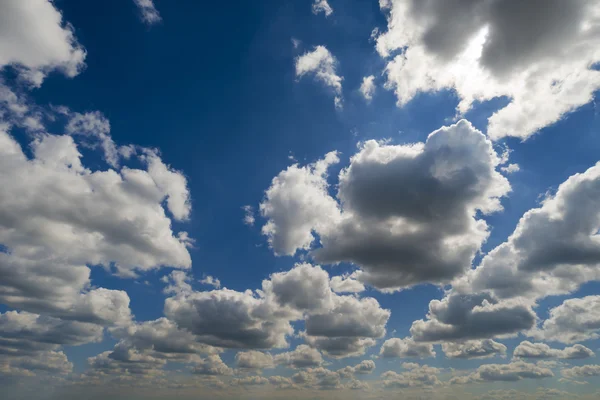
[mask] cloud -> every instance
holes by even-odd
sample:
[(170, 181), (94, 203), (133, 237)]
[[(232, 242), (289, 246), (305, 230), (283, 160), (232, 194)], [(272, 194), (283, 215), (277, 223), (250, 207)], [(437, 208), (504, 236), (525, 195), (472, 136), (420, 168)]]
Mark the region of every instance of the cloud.
[[(161, 204), (171, 191), (155, 183), (156, 172), (133, 169), (91, 171), (82, 164), (82, 158), (72, 136), (38, 135), (31, 145), (33, 157), (28, 158), (18, 143), (5, 131), (0, 131), (0, 183), (5, 188), (0, 195), (0, 241), (9, 251), (0, 253), (0, 300), (9, 306), (32, 312), (42, 312), (57, 316), (68, 316), (87, 322), (123, 323), (129, 318), (129, 298), (125, 292), (91, 287), (89, 265), (99, 265), (114, 269), (120, 274), (129, 276), (138, 271), (153, 269), (166, 265), (189, 269), (191, 262), (184, 236), (175, 237), (171, 229), (171, 221), (165, 214)], [(156, 155), (150, 163), (162, 163)]]
[(462, 114), (469, 110), (474, 103), (504, 96), (510, 99), (509, 104), (494, 113), (489, 119), (488, 134), (494, 140), (508, 135), (526, 139), (542, 128), (555, 122), (568, 113), (592, 100), (593, 94), (600, 86), (600, 73), (591, 67), (600, 57), (596, 44), (600, 35), (596, 28), (600, 15), (598, 4), (592, 1), (564, 2), (560, 0), (526, 2), (469, 0), (421, 2), (416, 0), (393, 0), (380, 3), (388, 18), (388, 31), (377, 37), (377, 50), (388, 62), (385, 70), (387, 77), (386, 88), (395, 90), (399, 105), (404, 105), (418, 93), (454, 89), (460, 100), (458, 112)]
[(259, 376), (249, 376), (247, 377), (234, 379), (232, 382), (234, 385), (245, 386), (260, 386), (265, 385), (269, 383), (269, 379)]
[(530, 305), (514, 301), (508, 302), (500, 302), (489, 295), (484, 293), (467, 295), (452, 294), (441, 300), (432, 300), (429, 305), (429, 312), (426, 320), (420, 320), (413, 322), (410, 332), (416, 341), (434, 342), (441, 341), (461, 341), (469, 339), (486, 339), (501, 335), (511, 335), (534, 327), (536, 320), (536, 316)]
[(532, 343), (528, 341), (523, 341), (517, 346), (513, 352), (513, 357), (524, 358), (530, 358), (539, 359), (550, 358), (573, 359), (582, 359), (595, 356), (595, 353), (587, 347), (578, 344), (571, 347), (567, 347), (562, 350), (552, 348), (544, 343)]
[(375, 77), (372, 75), (363, 78), (363, 80), (359, 90), (362, 95), (367, 102), (371, 101), (376, 90), (376, 86), (374, 82)]
[(501, 167), (501, 170), (506, 173), (509, 174), (515, 173), (520, 171), (520, 166), (517, 164), (508, 164), (507, 166), (503, 167)]
[(426, 366), (412, 365), (404, 363), (404, 367), (409, 371), (399, 373), (392, 371), (385, 372), (381, 375), (383, 387), (387, 389), (423, 388), (430, 387), (441, 384), (437, 376), (440, 374), (441, 370), (437, 368)]
[(146, 25), (153, 25), (158, 23), (162, 21), (162, 19), (159, 13), (154, 4), (153, 0), (133, 0), (139, 10), (141, 18)]
[(275, 365), (273, 357), (271, 354), (258, 351), (249, 351), (245, 352), (238, 352), (236, 355), (236, 361), (238, 368), (247, 369), (259, 369), (274, 368)]
[(417, 343), (411, 338), (400, 339), (398, 338), (393, 338), (385, 341), (380, 350), (380, 356), (384, 358), (422, 358), (435, 357), (436, 355), (432, 345), (428, 343)]
[(219, 289), (221, 288), (221, 284), (220, 280), (209, 275), (200, 280), (200, 283), (214, 287), (215, 289)]
[(330, 16), (333, 12), (333, 10), (327, 1), (328, 0), (313, 0), (312, 10), (314, 14), (324, 13), (326, 17)]
[(304, 54), (296, 59), (295, 67), (296, 71), (296, 77), (300, 78), (307, 74), (314, 76), (315, 79), (333, 91), (335, 95), (335, 103), (337, 108), (341, 107), (342, 99), (342, 80), (344, 79), (337, 74), (337, 67), (338, 61), (325, 46), (316, 46), (313, 51)]
[(254, 212), (253, 207), (249, 205), (246, 205), (241, 208), (244, 212), (244, 216), (243, 220), (244, 224), (250, 226), (254, 226), (255, 220)]
[(476, 372), (466, 376), (455, 377), (450, 380), (450, 384), (461, 384), (485, 382), (513, 382), (520, 381), (524, 379), (541, 379), (555, 376), (550, 369), (537, 366), (537, 365), (520, 361), (507, 364), (486, 364), (477, 368)]
[(292, 368), (309, 368), (318, 367), (322, 365), (324, 361), (319, 351), (306, 345), (299, 345), (293, 351), (279, 354), (274, 357), (274, 361), (276, 364), (286, 366)]
[(600, 279), (600, 243), (596, 233), (600, 227), (600, 208), (594, 199), (595, 193), (600, 187), (600, 165), (597, 164), (583, 173), (573, 175), (560, 185), (555, 195), (547, 197), (539, 208), (532, 209), (524, 214), (513, 233), (506, 242), (497, 247), (484, 257), (479, 267), (469, 273), (466, 279), (457, 282), (454, 286), (461, 291), (474, 291), (487, 290), (502, 298), (525, 297), (533, 299), (542, 298), (550, 295), (565, 294), (575, 291), (583, 282)]
[(358, 278), (360, 274), (357, 270), (353, 273), (348, 275), (336, 276), (332, 277), (330, 281), (330, 285), (332, 290), (337, 293), (358, 293), (362, 292), (366, 290), (365, 286), (359, 281), (355, 278)]
[(277, 255), (294, 255), (297, 249), (309, 249), (314, 240), (312, 233), (313, 227), (327, 224), (327, 220), (335, 216), (338, 212), (338, 206), (334, 199), (330, 198), (327, 193), (326, 173), (329, 166), (339, 162), (337, 152), (330, 152), (321, 160), (307, 166), (300, 167), (296, 164), (289, 167), (273, 179), (271, 186), (265, 193), (265, 200), (259, 205), (262, 217), (268, 218), (268, 222), (263, 226), (262, 231), (268, 238), (270, 245)]
[(317, 348), (329, 357), (336, 358), (357, 357), (365, 354), (367, 348), (375, 345), (376, 341), (370, 338), (352, 337), (334, 337), (312, 336), (304, 335), (305, 341), (311, 346)]
[(70, 26), (64, 23), (61, 13), (56, 9), (54, 3), (46, 0), (33, 0), (25, 2), (17, 0), (3, 1), (0, 7), (0, 48), (2, 49), (0, 57), (0, 69), (11, 64), (23, 69), (22, 76), (35, 86), (40, 86), (46, 74), (53, 70), (58, 70), (70, 77), (77, 75), (84, 68), (85, 51), (78, 43)]
[(498, 355), (502, 356), (506, 356), (507, 346), (489, 339), (478, 340), (454, 343), (451, 342), (442, 344), (442, 349), (447, 358), (476, 359), (490, 358)]
[(212, 376), (233, 375), (234, 371), (225, 364), (221, 359), (219, 355), (215, 354), (207, 357), (194, 365), (192, 372), (197, 375), (208, 375)]
[(594, 339), (600, 337), (599, 333), (600, 329), (600, 296), (589, 296), (582, 298), (567, 299), (560, 305), (549, 310), (549, 318), (543, 322), (541, 328), (532, 333), (534, 337), (551, 341), (556, 341), (564, 343), (571, 343)]
[(589, 365), (579, 366), (567, 369), (563, 369), (560, 373), (567, 378), (576, 378), (581, 377), (585, 378), (594, 377), (600, 376), (600, 365)]
[[(502, 209), (499, 199), (510, 191), (510, 184), (495, 168), (501, 162), (488, 139), (465, 120), (433, 132), (424, 143), (409, 145), (388, 145), (368, 140), (351, 159), (350, 165), (340, 173), (337, 200), (328, 194), (326, 168), (339, 158), (330, 152), (325, 159), (305, 167), (291, 166), (274, 179), (261, 206), (262, 214), (269, 219), (263, 230), (276, 254), (294, 255), (297, 250), (313, 248), (312, 255), (320, 263), (351, 262), (361, 267), (360, 280), (383, 290), (395, 290), (424, 282), (445, 283), (467, 271), (473, 258), (489, 234), (485, 220), (475, 218), (478, 212), (488, 214)], [(311, 246), (315, 240), (313, 231), (319, 235), (321, 247)]]
[(70, 118), (65, 128), (66, 133), (73, 135), (80, 135), (90, 139), (89, 147), (95, 147), (94, 140), (97, 140), (102, 148), (105, 160), (111, 167), (118, 168), (120, 155), (119, 150), (110, 135), (110, 123), (106, 117), (101, 113), (97, 111), (83, 114), (79, 113), (70, 113)]
[(55, 378), (59, 375), (64, 375), (72, 372), (73, 364), (69, 362), (65, 354), (60, 351), (42, 351), (30, 356), (4, 357), (0, 360), (0, 373), (6, 376), (34, 376), (40, 374), (46, 374), (51, 377)]
[(304, 386), (306, 388), (321, 390), (327, 390), (340, 389), (342, 388), (340, 375), (337, 372), (331, 371), (322, 367), (310, 368), (299, 372), (292, 376), (292, 380), (295, 384)]

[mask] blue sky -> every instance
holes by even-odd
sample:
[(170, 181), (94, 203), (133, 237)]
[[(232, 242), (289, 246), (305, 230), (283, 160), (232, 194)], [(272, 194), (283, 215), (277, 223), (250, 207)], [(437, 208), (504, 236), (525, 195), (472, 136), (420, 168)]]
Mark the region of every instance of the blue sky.
[[(0, 379), (13, 398), (32, 398), (32, 388), (47, 388), (41, 398), (76, 398), (83, 393), (99, 398), (361, 398), (496, 399), (597, 398), (600, 381), (599, 251), (600, 203), (597, 199), (600, 124), (595, 102), (600, 80), (597, 70), (600, 4), (593, 0), (567, 5), (555, 0), (543, 10), (532, 2), (513, 7), (509, 1), (430, 1), (423, 7), (415, 0), (312, 0), (212, 3), (153, 0), (108, 0), (97, 4), (68, 0), (8, 0), (0, 9), (0, 175), (4, 193), (0, 197)], [(535, 22), (523, 22), (522, 15), (535, 16)]]

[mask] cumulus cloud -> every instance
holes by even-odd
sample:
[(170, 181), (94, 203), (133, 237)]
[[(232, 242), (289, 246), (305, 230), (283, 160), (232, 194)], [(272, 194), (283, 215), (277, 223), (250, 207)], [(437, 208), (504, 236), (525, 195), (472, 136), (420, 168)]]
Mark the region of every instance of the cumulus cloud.
[(526, 2), (470, 0), (444, 1), (392, 0), (380, 2), (388, 18), (388, 30), (377, 37), (377, 50), (386, 60), (387, 88), (395, 90), (399, 105), (404, 105), (418, 93), (454, 89), (460, 98), (458, 113), (465, 113), (477, 102), (505, 96), (510, 99), (509, 104), (494, 113), (489, 119), (488, 133), (494, 140), (508, 135), (526, 139), (542, 128), (555, 122), (567, 113), (591, 101), (594, 93), (600, 86), (600, 73), (591, 66), (600, 59), (600, 54), (596, 45), (600, 34), (596, 28), (600, 17), (599, 5), (593, 1), (564, 2), (560, 0)]
[(324, 13), (326, 17), (330, 16), (333, 12), (332, 8), (327, 1), (328, 0), (313, 0), (312, 10), (314, 14)]
[(341, 107), (342, 101), (342, 82), (343, 78), (337, 74), (337, 67), (338, 61), (325, 46), (316, 46), (313, 51), (304, 54), (296, 59), (295, 67), (296, 71), (296, 77), (300, 78), (306, 75), (312, 75), (318, 81), (332, 90), (335, 96), (335, 103), (336, 107)]
[(437, 368), (426, 366), (427, 365), (422, 366), (406, 363), (402, 365), (409, 371), (399, 373), (394, 371), (390, 371), (384, 372), (381, 376), (384, 388), (391, 389), (420, 388), (431, 387), (442, 384), (441, 383), (438, 378), (441, 370)]
[(477, 340), (455, 343), (451, 342), (442, 344), (442, 349), (447, 358), (475, 359), (490, 358), (496, 356), (506, 356), (507, 346), (489, 339), (484, 340)]
[(6, 66), (11, 65), (23, 68), (22, 76), (36, 86), (40, 86), (46, 74), (52, 70), (60, 70), (67, 76), (72, 77), (78, 74), (84, 66), (85, 50), (79, 45), (70, 26), (64, 23), (61, 13), (56, 8), (53, 2), (45, 0), (33, 0), (24, 2), (17, 0), (3, 1), (0, 7), (0, 69)]
[(274, 361), (276, 364), (286, 366), (292, 368), (309, 368), (321, 366), (324, 361), (319, 351), (306, 345), (299, 345), (293, 351), (279, 354), (274, 357)]
[(376, 86), (374, 82), (375, 77), (373, 75), (369, 75), (371, 76), (364, 77), (361, 85), (359, 90), (362, 95), (367, 102), (371, 101), (376, 90)]
[(213, 354), (204, 359), (197, 362), (192, 369), (192, 373), (199, 375), (221, 376), (222, 375), (233, 375), (234, 371), (225, 364), (222, 360), (219, 355)]
[(466, 376), (453, 377), (450, 381), (451, 384), (461, 384), (498, 381), (503, 382), (514, 382), (526, 379), (541, 379), (555, 376), (551, 370), (537, 365), (519, 361), (506, 364), (486, 364), (477, 368), (476, 372)]
[(128, 319), (129, 298), (125, 292), (90, 287), (90, 265), (101, 265), (125, 275), (166, 265), (189, 269), (191, 262), (186, 241), (173, 235), (170, 221), (160, 204), (170, 192), (156, 184), (149, 171), (125, 168), (120, 170), (92, 171), (84, 167), (77, 146), (71, 136), (40, 135), (31, 144), (33, 158), (28, 158), (18, 143), (5, 131), (0, 131), (0, 182), (5, 189), (0, 196), (0, 241), (9, 251), (0, 253), (0, 299), (4, 304), (27, 311), (48, 313), (57, 316), (69, 316), (90, 322), (99, 321), (122, 322)]
[(579, 366), (567, 369), (563, 369), (560, 373), (567, 378), (584, 378), (595, 377), (600, 376), (600, 365), (585, 365), (583, 366)]
[(445, 283), (467, 271), (473, 258), (489, 234), (486, 222), (475, 217), (478, 212), (488, 214), (502, 209), (499, 199), (510, 191), (510, 184), (496, 169), (500, 161), (489, 140), (465, 120), (433, 132), (424, 143), (409, 145), (390, 145), (368, 140), (351, 159), (350, 165), (340, 173), (337, 200), (328, 194), (326, 168), (339, 159), (331, 153), (323, 160), (305, 167), (291, 166), (274, 179), (261, 206), (264, 216), (269, 219), (263, 230), (276, 254), (293, 254), (299, 249), (309, 249), (314, 241), (313, 231), (319, 235), (321, 247), (312, 246), (312, 254), (317, 261), (325, 263), (351, 262), (361, 267), (360, 280), (383, 290), (394, 290), (425, 282)]
[(509, 174), (515, 173), (520, 171), (520, 167), (519, 164), (517, 164), (511, 163), (504, 167), (501, 167), (501, 170), (506, 173)]
[(330, 281), (330, 285), (333, 291), (337, 293), (358, 293), (362, 292), (366, 290), (365, 286), (356, 278), (361, 274), (357, 271), (352, 274), (332, 277)]
[(571, 343), (599, 338), (600, 336), (600, 296), (589, 296), (582, 298), (567, 299), (560, 305), (549, 310), (549, 318), (544, 321), (540, 329), (533, 332), (534, 337), (544, 339), (550, 341), (556, 341), (564, 343)]
[(154, 4), (153, 0), (133, 0), (135, 4), (138, 8), (140, 13), (141, 19), (148, 25), (153, 25), (159, 23), (162, 19), (159, 13)]
[(209, 275), (207, 276), (206, 276), (202, 279), (200, 281), (202, 284), (214, 287), (214, 288), (219, 289), (221, 288), (221, 283), (219, 279)]
[(428, 342), (445, 341), (461, 341), (469, 339), (485, 339), (500, 335), (508, 335), (517, 333), (521, 331), (533, 328), (537, 318), (530, 305), (515, 301), (508, 301), (500, 302), (488, 294), (483, 293), (468, 295), (452, 294), (441, 300), (434, 300), (430, 302), (426, 320), (420, 320), (413, 322), (410, 332), (415, 340)]
[(272, 368), (275, 366), (273, 356), (268, 353), (257, 351), (249, 351), (245, 352), (238, 352), (236, 355), (236, 361), (238, 368), (247, 369), (261, 369)]
[(254, 226), (255, 220), (254, 210), (252, 206), (248, 205), (246, 205), (241, 208), (244, 212), (244, 216), (243, 220), (244, 224), (250, 226)]
[(517, 346), (513, 352), (513, 357), (524, 358), (542, 359), (549, 358), (574, 359), (582, 359), (595, 356), (594, 352), (585, 346), (578, 344), (571, 347), (567, 347), (561, 350), (552, 348), (544, 343), (534, 343), (527, 341), (523, 341)]
[(411, 338), (400, 339), (398, 338), (393, 338), (385, 341), (380, 350), (380, 356), (384, 358), (422, 358), (435, 357), (436, 353), (433, 349), (433, 345), (428, 343), (417, 343)]

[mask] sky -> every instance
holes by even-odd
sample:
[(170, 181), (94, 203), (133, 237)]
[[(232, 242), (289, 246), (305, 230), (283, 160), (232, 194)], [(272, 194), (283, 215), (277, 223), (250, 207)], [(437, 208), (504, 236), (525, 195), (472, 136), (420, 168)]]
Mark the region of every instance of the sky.
[(426, 0), (280, 0), (216, 2), (176, 2), (164, 0), (7, 0), (0, 2), (0, 387), (9, 399), (240, 399), (591, 400), (600, 397), (600, 192), (600, 121), (596, 104), (600, 83), (600, 0)]

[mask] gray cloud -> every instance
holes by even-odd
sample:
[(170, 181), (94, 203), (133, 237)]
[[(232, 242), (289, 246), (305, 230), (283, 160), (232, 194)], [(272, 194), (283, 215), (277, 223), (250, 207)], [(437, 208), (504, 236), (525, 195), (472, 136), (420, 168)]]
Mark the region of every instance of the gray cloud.
[(567, 347), (563, 349), (554, 349), (544, 343), (532, 343), (528, 341), (523, 341), (517, 346), (513, 352), (513, 357), (524, 358), (542, 359), (549, 358), (572, 359), (582, 359), (595, 356), (595, 353), (587, 347), (578, 344), (571, 347)]
[(385, 341), (380, 350), (380, 356), (384, 358), (422, 358), (435, 357), (436, 353), (433, 349), (433, 345), (429, 343), (417, 343), (411, 338), (400, 339), (398, 338), (393, 338)]
[(442, 343), (442, 349), (447, 358), (476, 359), (488, 358), (496, 356), (506, 356), (507, 346), (489, 339), (479, 340), (454, 343)]
[(455, 377), (450, 380), (450, 384), (459, 384), (500, 381), (501, 382), (514, 382), (526, 379), (541, 379), (555, 376), (550, 369), (541, 367), (536, 365), (520, 361), (507, 364), (488, 364), (480, 366), (475, 372), (467, 376)]

